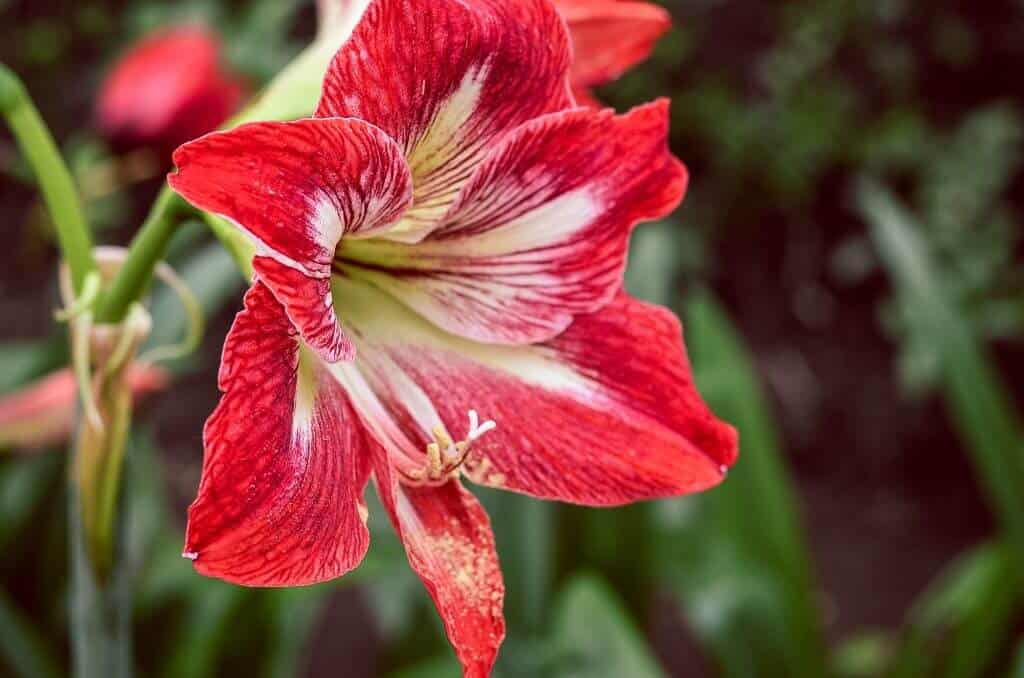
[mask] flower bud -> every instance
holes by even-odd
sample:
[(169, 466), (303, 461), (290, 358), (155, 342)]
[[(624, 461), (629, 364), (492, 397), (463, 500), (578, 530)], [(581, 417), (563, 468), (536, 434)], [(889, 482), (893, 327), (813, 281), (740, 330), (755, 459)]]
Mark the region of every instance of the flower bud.
[(221, 68), (221, 44), (215, 34), (200, 26), (181, 26), (146, 36), (118, 60), (102, 86), (96, 109), (96, 119), (101, 130), (115, 145), (128, 148), (146, 146), (165, 152), (215, 129), (237, 110), (243, 95), (243, 88), (236, 77)]
[[(76, 407), (77, 389), (75, 378), (71, 368), (65, 368), (54, 372), (0, 399), (0, 449), (37, 450), (65, 442), (71, 431)], [(127, 375), (128, 386), (135, 401), (148, 394), (165, 387), (169, 378), (167, 371), (152, 365), (134, 364), (129, 367)]]

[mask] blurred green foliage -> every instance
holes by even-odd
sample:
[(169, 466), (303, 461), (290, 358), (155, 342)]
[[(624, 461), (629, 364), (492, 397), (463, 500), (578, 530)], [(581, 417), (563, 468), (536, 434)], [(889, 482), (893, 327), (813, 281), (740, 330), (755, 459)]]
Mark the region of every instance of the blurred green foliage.
[[(683, 315), (698, 384), (714, 410), (741, 430), (742, 456), (725, 484), (706, 495), (606, 512), (551, 505), (505, 494), (480, 493), (493, 518), (508, 588), (509, 637), (495, 673), (499, 677), (645, 678), (668, 675), (680, 645), (690, 648), (693, 675), (843, 677), (1024, 676), (1022, 561), (1024, 557), (1024, 445), (1011, 382), (992, 358), (991, 341), (1018, 342), (1024, 329), (1024, 269), (1021, 265), (1021, 146), (1024, 130), (1016, 66), (1024, 56), (1024, 8), (1018, 3), (803, 0), (784, 3), (744, 3), (725, 0), (665, 0), (678, 25), (647, 63), (599, 93), (619, 109), (662, 95), (672, 97), (672, 144), (694, 174), (689, 198), (678, 217), (637, 230), (627, 284), (633, 294), (670, 307)], [(1002, 531), (949, 565), (908, 612), (904, 624), (837, 639), (829, 631), (827, 614), (773, 400), (727, 305), (714, 294), (731, 247), (772, 228), (775, 240), (814, 230), (832, 243), (826, 265), (832, 279), (851, 287), (879, 277), (891, 285), (876, 313), (899, 354), (898, 375), (910, 396), (941, 396)], [(337, 583), (304, 589), (259, 592), (201, 579), (181, 557), (181, 464), (143, 424), (132, 441), (132, 564), (138, 573), (135, 612), (139, 675), (180, 677), (336, 675), (331, 648), (356, 633), (370, 638), (371, 667), (394, 678), (428, 678), (458, 675), (438, 621), (379, 510), (371, 509), (374, 545), (361, 569)], [(89, 219), (112, 242), (159, 170), (123, 186), (104, 184), (115, 157), (80, 121), (104, 67), (124, 43), (168, 21), (205, 20), (225, 35), (227, 58), (258, 87), (302, 49), (313, 33), (311, 1), (45, 2), (0, 1), (1, 58), (22, 68), (58, 130), (79, 183), (100, 187), (89, 204)], [(11, 556), (0, 562), (0, 675), (57, 676), (66, 673), (64, 454), (56, 450), (34, 456), (0, 455), (0, 543)], [(212, 319), (236, 307), (243, 281), (225, 252), (198, 225), (182, 231), (171, 256)], [(67, 362), (62, 335), (42, 341), (0, 345), (0, 393)], [(154, 342), (179, 337), (185, 322), (173, 298), (156, 290)], [(208, 351), (174, 366), (182, 382), (214, 370), (219, 336)], [(24, 192), (32, 179), (0, 139), (0, 175)], [(332, 625), (332, 611), (361, 599), (375, 623)], [(39, 208), (22, 212), (24, 239), (51, 238)], [(680, 619), (667, 642), (651, 629), (662, 604)], [(193, 473), (201, 448), (198, 429), (189, 443)]]

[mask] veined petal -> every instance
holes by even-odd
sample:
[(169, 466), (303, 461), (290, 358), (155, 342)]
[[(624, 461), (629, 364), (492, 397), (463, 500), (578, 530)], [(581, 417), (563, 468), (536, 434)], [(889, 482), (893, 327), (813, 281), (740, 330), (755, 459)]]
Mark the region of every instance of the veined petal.
[(271, 289), (278, 301), (282, 304), (295, 327), (302, 328), (303, 340), (329, 362), (347, 361), (354, 358), (355, 350), (339, 324), (334, 310), (329, 277), (311, 277), (303, 272), (285, 265), (270, 257), (256, 256), (253, 260), (253, 268), (257, 278)]
[(331, 579), (350, 571), (364, 558), (369, 542), (363, 493), (370, 474), (370, 452), (364, 434), (340, 385), (328, 374), (319, 359), (304, 349), (283, 309), (266, 286), (257, 282), (246, 295), (245, 310), (238, 315), (226, 341), (219, 380), (224, 396), (204, 429), (205, 458), (198, 496), (190, 508), (184, 555), (193, 560), (198, 572), (240, 584), (260, 586), (304, 585)]
[(574, 87), (591, 87), (614, 80), (631, 67), (647, 58), (656, 42), (671, 26), (671, 17), (665, 9), (652, 3), (617, 0), (554, 0), (555, 5), (566, 20), (571, 35), (574, 53), (571, 76)]
[(464, 678), (488, 678), (505, 635), (505, 625), (502, 609), (505, 591), (489, 519), (484, 509), (459, 481), (453, 479), (438, 487), (412, 487), (401, 484), (382, 451), (378, 450), (375, 466), (375, 479), (379, 495), (405, 547), (410, 564), (420, 577), (432, 598), (443, 621), (448, 637), (462, 665)]
[(662, 100), (617, 117), (612, 110), (576, 109), (544, 116), (521, 126), (493, 149), (462, 191), (441, 225), (425, 240), (414, 245), (375, 240), (344, 244), (339, 256), (354, 264), (344, 270), (375, 283), (450, 333), (488, 343), (515, 344), (543, 341), (562, 333), (576, 314), (593, 312), (612, 299), (622, 280), (629, 234), (636, 222), (665, 216), (681, 202), (687, 183), (686, 168), (667, 150), (668, 102)]
[(415, 181), (415, 200), (402, 222), (385, 237), (413, 243), (426, 235), (447, 209), (487, 149), (498, 137), (536, 116), (571, 106), (567, 83), (570, 52), (564, 24), (548, 0), (518, 0), (511, 2), (484, 0), (375, 0), (328, 70), (317, 115), (321, 117), (354, 117), (370, 122), (390, 134), (406, 152)]
[[(428, 440), (432, 418), (440, 421), (455, 440), (468, 438), (467, 413), (470, 409), (497, 423), (496, 428), (474, 442), (463, 468), (475, 482), (541, 497), (600, 507), (700, 491), (718, 484), (736, 457), (736, 431), (713, 417), (694, 386), (677, 319), (666, 310), (639, 302), (621, 294), (595, 314), (579, 316), (563, 334), (542, 345), (500, 346), (477, 343), (445, 333), (369, 285), (350, 279), (334, 278), (334, 295), (346, 308), (345, 320), (360, 351), (354, 364), (330, 369), (356, 369), (370, 375), (373, 388), (387, 399), (394, 425), (404, 430), (408, 439)], [(356, 400), (353, 404), (363, 419), (381, 418), (381, 411), (369, 412)]]
[(210, 134), (179, 148), (173, 156), (179, 171), (169, 176), (170, 185), (195, 206), (229, 219), (256, 242), (257, 254), (276, 261), (280, 266), (257, 266), (257, 273), (273, 291), (303, 335), (327, 362), (351, 356), (331, 307), (312, 311), (309, 305), (330, 300), (324, 294), (338, 243), (343, 236), (357, 239), (386, 229), (398, 220), (411, 201), (412, 189), (410, 172), (398, 146), (379, 129), (358, 120), (324, 119), (277, 123), (252, 123), (227, 132)]

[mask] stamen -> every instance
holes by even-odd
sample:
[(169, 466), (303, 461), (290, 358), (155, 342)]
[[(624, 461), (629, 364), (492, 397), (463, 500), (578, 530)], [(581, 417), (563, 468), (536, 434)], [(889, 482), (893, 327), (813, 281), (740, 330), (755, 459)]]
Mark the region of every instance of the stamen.
[(469, 428), (466, 439), (455, 442), (441, 423), (435, 426), (431, 430), (434, 440), (426, 446), (427, 460), (426, 467), (422, 470), (415, 470), (406, 474), (411, 480), (435, 482), (442, 481), (459, 470), (466, 460), (474, 442), (488, 432), (496, 428), (496, 423), (490, 419), (480, 424), (478, 413), (471, 409), (468, 414), (469, 418)]

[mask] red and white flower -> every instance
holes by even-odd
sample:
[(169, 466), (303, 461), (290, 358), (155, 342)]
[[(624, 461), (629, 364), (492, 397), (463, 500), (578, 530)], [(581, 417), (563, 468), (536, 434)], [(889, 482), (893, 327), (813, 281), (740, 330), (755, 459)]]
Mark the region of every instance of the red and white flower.
[(503, 586), (488, 517), (460, 479), (549, 499), (603, 507), (699, 491), (719, 483), (736, 455), (736, 433), (711, 415), (693, 385), (678, 323), (669, 312), (631, 299), (620, 291), (628, 238), (635, 223), (664, 216), (680, 202), (688, 180), (685, 168), (667, 150), (667, 102), (658, 102), (624, 114), (573, 107), (568, 81), (571, 52), (563, 21), (548, 0), (374, 0), (329, 69), (315, 118), (286, 123), (255, 123), (194, 141), (177, 150), (171, 185), (194, 205), (235, 222), (255, 242), (254, 282), (225, 344), (219, 381), (224, 394), (205, 431), (206, 456), (198, 497), (190, 509), (186, 553), (200, 572), (242, 584), (275, 586), (305, 584), (337, 577), (357, 566), (369, 545), (363, 492), (370, 477), (435, 604), (468, 677), (488, 675), (504, 635)]

